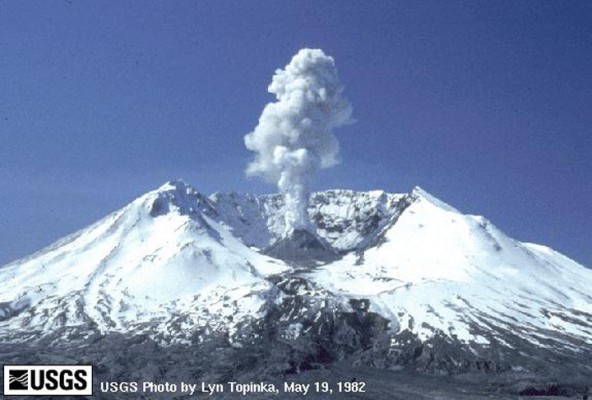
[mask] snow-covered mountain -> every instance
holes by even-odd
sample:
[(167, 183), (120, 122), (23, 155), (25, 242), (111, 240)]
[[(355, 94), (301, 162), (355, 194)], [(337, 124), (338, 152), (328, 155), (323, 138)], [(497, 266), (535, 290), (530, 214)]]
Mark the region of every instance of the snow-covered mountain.
[[(437, 370), (536, 368), (536, 361), (563, 363), (567, 361), (592, 376), (592, 365), (585, 361), (592, 355), (592, 271), (547, 247), (512, 240), (483, 217), (463, 214), (417, 187), (409, 194), (332, 190), (312, 194), (308, 211), (321, 247), (331, 249), (331, 258), (303, 257), (304, 264), (271, 249), (284, 232), (282, 197), (216, 193), (207, 197), (178, 180), (148, 193), (96, 223), (31, 256), (0, 268), (0, 344), (47, 340), (85, 342), (115, 331), (127, 335), (147, 335), (163, 345), (186, 344), (206, 340), (209, 334), (224, 333), (228, 345), (236, 349), (269, 337), (293, 349), (291, 354), (309, 354), (291, 365), (356, 356), (356, 362), (385, 367), (415, 363)], [(300, 237), (299, 246), (305, 246), (312, 239)]]
[(16, 331), (26, 331), (29, 335), (19, 335), (20, 340), (28, 340), (60, 327), (97, 329), (101, 332), (116, 331), (167, 335), (170, 324), (179, 324), (178, 332), (187, 324), (197, 326), (202, 318), (213, 324), (246, 316), (260, 308), (265, 296), (256, 294), (271, 290), (272, 285), (264, 278), (271, 273), (281, 273), (289, 269), (282, 261), (271, 259), (246, 246), (224, 225), (211, 217), (215, 212), (209, 200), (181, 182), (171, 182), (143, 196), (91, 226), (61, 240), (31, 257), (0, 268), (0, 279), (4, 284), (0, 296), (0, 324), (8, 329), (0, 329), (0, 336), (13, 336)]

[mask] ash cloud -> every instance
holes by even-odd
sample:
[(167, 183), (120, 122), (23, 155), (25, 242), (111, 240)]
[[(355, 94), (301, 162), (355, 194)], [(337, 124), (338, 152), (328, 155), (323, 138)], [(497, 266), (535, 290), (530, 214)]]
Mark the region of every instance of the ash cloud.
[(343, 95), (344, 88), (339, 81), (334, 59), (319, 49), (301, 49), (285, 68), (276, 70), (268, 91), (276, 96), (276, 101), (265, 106), (254, 130), (245, 136), (245, 146), (256, 153), (255, 159), (248, 165), (246, 172), (248, 176), (259, 176), (271, 183), (275, 183), (284, 195), (286, 204), (286, 235), (297, 229), (309, 230), (310, 224), (307, 212), (310, 182), (321, 168), (328, 168), (338, 163), (339, 144), (333, 133), (333, 129), (351, 122), (352, 107), (349, 102)]

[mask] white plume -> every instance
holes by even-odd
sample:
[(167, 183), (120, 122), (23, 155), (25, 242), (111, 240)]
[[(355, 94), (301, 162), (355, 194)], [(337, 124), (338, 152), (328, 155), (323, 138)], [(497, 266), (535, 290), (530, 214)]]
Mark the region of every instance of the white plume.
[(307, 213), (310, 182), (319, 169), (331, 167), (338, 162), (339, 143), (333, 133), (333, 129), (351, 122), (352, 107), (343, 94), (343, 87), (339, 81), (333, 58), (326, 55), (321, 49), (301, 49), (283, 70), (277, 70), (267, 91), (276, 95), (277, 101), (266, 105), (254, 130), (245, 136), (245, 144), (248, 149), (257, 152), (255, 158), (249, 165), (246, 172), (250, 176), (260, 176), (269, 182), (276, 183), (280, 191), (285, 195), (286, 209), (286, 235), (295, 229), (308, 229), (310, 224)]

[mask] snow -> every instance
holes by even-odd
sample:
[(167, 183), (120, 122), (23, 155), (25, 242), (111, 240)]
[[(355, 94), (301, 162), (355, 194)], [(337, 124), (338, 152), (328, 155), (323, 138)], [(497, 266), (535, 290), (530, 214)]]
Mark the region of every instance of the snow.
[[(567, 333), (579, 336), (592, 343), (592, 332), (570, 322), (578, 319), (583, 326), (591, 324), (569, 311), (573, 309), (590, 313), (591, 298), (586, 295), (592, 285), (592, 272), (569, 259), (545, 247), (517, 242), (509, 238), (482, 217), (464, 215), (417, 187), (411, 194), (416, 199), (383, 234), (381, 243), (364, 251), (362, 256), (351, 254), (310, 274), (310, 279), (332, 291), (355, 298), (362, 297), (372, 299), (372, 309), (384, 315), (403, 315), (398, 324), (400, 330), (407, 329), (411, 315), (414, 321), (414, 329), (423, 339), (432, 336), (436, 330), (448, 333), (451, 322), (459, 339), (483, 344), (487, 341), (472, 333), (471, 323), (477, 323), (476, 314), (481, 313), (497, 318), (509, 325), (518, 324), (539, 328), (559, 329)], [(569, 318), (548, 318), (539, 312), (539, 308), (565, 313)], [(515, 304), (517, 299), (524, 299), (526, 311)]]
[[(200, 300), (212, 296), (228, 296), (228, 302), (239, 300), (245, 305), (245, 288), (255, 287), (264, 291), (272, 286), (263, 278), (270, 274), (282, 273), (290, 269), (283, 262), (269, 258), (245, 246), (217, 222), (195, 211), (200, 208), (201, 196), (180, 182), (174, 182), (144, 196), (60, 245), (22, 263), (17, 262), (0, 269), (0, 278), (5, 284), (0, 294), (0, 302), (12, 302), (14, 309), (19, 301), (37, 309), (33, 320), (35, 324), (48, 327), (57, 325), (57, 320), (38, 317), (45, 311), (49, 312), (57, 307), (65, 309), (67, 323), (75, 324), (81, 321), (76, 315), (75, 299), (83, 299), (83, 313), (96, 322), (101, 330), (122, 329), (131, 324), (139, 324), (159, 317), (166, 317), (171, 311), (180, 312), (186, 311), (173, 306), (174, 301), (186, 299), (182, 304), (191, 307), (186, 300), (198, 296)], [(160, 206), (167, 210), (155, 214), (153, 206), (158, 199), (166, 199)], [(28, 317), (24, 315), (11, 321), (26, 323)], [(75, 298), (69, 299), (71, 293), (79, 294)]]
[[(238, 322), (261, 317), (265, 303), (282, 301), (277, 289), (266, 277), (297, 273), (285, 262), (259, 253), (283, 233), (283, 199), (277, 195), (258, 196), (234, 193), (204, 196), (181, 181), (173, 181), (143, 196), (96, 223), (27, 258), (0, 268), (0, 339), (12, 331), (50, 330), (62, 326), (77, 326), (92, 320), (101, 331), (150, 331), (182, 343), (196, 327), (208, 325), (209, 329), (226, 329), (236, 333)], [(467, 343), (487, 346), (490, 339), (481, 333), (495, 329), (511, 330), (537, 345), (548, 346), (551, 339), (540, 332), (560, 332), (592, 344), (591, 302), (592, 271), (547, 247), (512, 240), (482, 216), (465, 215), (418, 187), (409, 194), (389, 194), (382, 191), (362, 192), (334, 190), (312, 194), (308, 212), (317, 234), (334, 248), (346, 254), (342, 258), (298, 274), (346, 305), (349, 299), (370, 299), (370, 310), (390, 319), (393, 332), (409, 329), (425, 340), (440, 331)], [(291, 336), (301, 335), (301, 327), (294, 323), (289, 330)], [(510, 347), (500, 336), (495, 340)]]
[[(333, 190), (311, 194), (308, 213), (311, 220), (316, 222), (316, 233), (334, 248), (341, 251), (348, 251), (359, 248), (370, 242), (395, 213), (397, 204), (403, 195), (389, 194), (382, 191), (358, 192), (347, 190)], [(233, 234), (249, 246), (264, 248), (276, 241), (285, 231), (284, 217), (285, 207), (282, 196), (278, 195), (257, 196), (234, 193), (215, 193), (208, 198), (212, 205), (217, 211), (217, 219), (227, 227)]]

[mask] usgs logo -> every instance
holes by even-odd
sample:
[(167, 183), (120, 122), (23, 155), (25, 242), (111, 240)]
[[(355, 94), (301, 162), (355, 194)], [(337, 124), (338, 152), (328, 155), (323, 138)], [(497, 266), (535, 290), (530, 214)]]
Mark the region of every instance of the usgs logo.
[(93, 392), (92, 381), (92, 365), (4, 365), (4, 395), (8, 396), (29, 395), (27, 396), (44, 395), (52, 395), (56, 396), (65, 395), (81, 395), (92, 396)]

